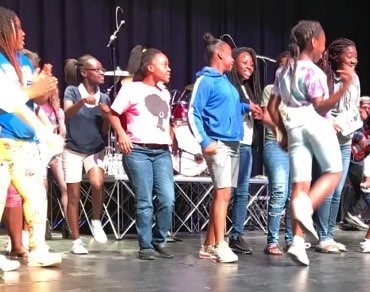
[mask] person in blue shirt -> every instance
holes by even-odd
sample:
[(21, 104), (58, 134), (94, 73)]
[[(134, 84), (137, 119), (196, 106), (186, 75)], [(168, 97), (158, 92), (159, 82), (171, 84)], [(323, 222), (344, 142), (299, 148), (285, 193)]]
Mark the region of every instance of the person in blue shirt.
[[(43, 183), (42, 174), (44, 166), (41, 162), (48, 160), (40, 156), (38, 145), (40, 142), (46, 144), (49, 154), (44, 154), (50, 158), (54, 154), (62, 152), (63, 142), (46, 129), (36, 117), (34, 111), (36, 107), (35, 103), (45, 102), (46, 98), (56, 90), (57, 80), (51, 73), (51, 65), (45, 65), (42, 70), (38, 69), (35, 73), (27, 57), (19, 52), (23, 49), (25, 33), (22, 28), (20, 20), (14, 11), (0, 7), (0, 67), (0, 85), (2, 89), (0, 99), (0, 199), (4, 202), (11, 182), (23, 199), (24, 215), (29, 228), (30, 241), (29, 245), (28, 266), (52, 266), (61, 264), (60, 255), (50, 253), (44, 239), (47, 207), (46, 192)], [(0, 268), (6, 271), (12, 270), (20, 266), (0, 256)], [(0, 215), (2, 215), (4, 205), (1, 206)]]
[(231, 188), (237, 186), (239, 162), (239, 144), (243, 136), (243, 122), (242, 115), (250, 111), (259, 111), (253, 104), (241, 103), (237, 90), (228, 79), (224, 72), (230, 72), (234, 63), (231, 47), (225, 42), (215, 38), (211, 33), (205, 33), (203, 37), (205, 48), (205, 55), (208, 65), (196, 74), (197, 77), (190, 100), (188, 118), (190, 129), (202, 149), (214, 187), (213, 198), (210, 208), (210, 217), (205, 241), (199, 252), (199, 258), (207, 258), (220, 262), (235, 262), (239, 259), (230, 248), (224, 238), (225, 223), (229, 202), (231, 198)]

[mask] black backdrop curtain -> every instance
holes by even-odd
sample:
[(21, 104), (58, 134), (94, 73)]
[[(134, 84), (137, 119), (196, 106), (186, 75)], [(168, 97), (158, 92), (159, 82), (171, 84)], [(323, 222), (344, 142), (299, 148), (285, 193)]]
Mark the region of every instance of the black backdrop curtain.
[[(224, 34), (230, 34), (238, 46), (251, 46), (256, 50), (257, 54), (275, 58), (282, 50), (286, 49), (291, 27), (300, 19), (315, 19), (321, 22), (326, 32), (328, 43), (339, 37), (348, 37), (356, 42), (359, 55), (359, 64), (357, 70), (360, 77), (363, 95), (370, 95), (370, 90), (367, 80), (369, 74), (370, 62), (368, 54), (369, 50), (369, 19), (366, 1), (281, 0), (0, 0), (0, 5), (14, 10), (20, 18), (26, 35), (26, 47), (39, 53), (43, 61), (53, 64), (54, 74), (60, 79), (61, 89), (65, 87), (63, 80), (63, 65), (66, 58), (76, 58), (85, 53), (90, 53), (100, 60), (107, 70), (113, 70), (114, 64), (125, 70), (128, 59), (129, 51), (137, 44), (161, 49), (169, 57), (172, 74), (169, 88), (182, 91), (187, 84), (193, 83), (195, 72), (204, 65), (203, 56), (202, 36), (204, 32), (210, 32), (217, 36)], [(275, 63), (260, 60), (264, 85), (272, 81), (275, 68)], [(118, 10), (118, 20), (124, 19), (125, 23), (118, 34), (113, 47), (107, 48), (109, 38), (116, 28), (116, 7), (120, 7), (123, 11)], [(103, 90), (112, 85), (112, 77), (106, 77), (106, 83)]]

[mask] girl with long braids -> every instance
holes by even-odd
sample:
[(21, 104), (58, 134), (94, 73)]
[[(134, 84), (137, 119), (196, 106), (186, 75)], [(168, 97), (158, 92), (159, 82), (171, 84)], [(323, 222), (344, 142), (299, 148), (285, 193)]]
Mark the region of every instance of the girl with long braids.
[[(351, 145), (353, 134), (362, 124), (358, 109), (360, 104), (360, 82), (357, 74), (353, 72), (353, 76), (352, 81), (349, 85), (348, 89), (343, 92), (340, 98), (331, 111), (334, 126), (340, 146), (342, 164), (343, 168), (341, 178), (333, 193), (329, 195), (319, 207), (317, 211), (317, 230), (319, 238), (319, 243), (316, 248), (317, 251), (324, 253), (340, 253), (347, 250), (344, 245), (335, 241), (334, 236), (336, 221), (340, 205), (341, 195), (344, 186), (348, 171), (351, 157)], [(344, 67), (348, 67), (354, 71), (358, 63), (358, 57), (356, 45), (353, 41), (345, 38), (340, 38), (333, 41), (328, 47), (321, 62), (321, 67), (326, 74), (330, 94), (337, 92), (343, 87), (343, 82), (340, 75), (337, 71)]]
[[(325, 50), (325, 33), (320, 23), (316, 21), (301, 20), (292, 28), (289, 45), (290, 55), (286, 65), (277, 71), (271, 98), (268, 104), (268, 110), (272, 119), (282, 133), (282, 145), (287, 144), (288, 152), (291, 165), (292, 181), (292, 193), (291, 208), (293, 224), (293, 241), (287, 252), (293, 260), (302, 265), (309, 265), (309, 260), (307, 256), (303, 234), (303, 229), (318, 238), (312, 219), (313, 210), (317, 208), (325, 198), (329, 196), (340, 182), (342, 171), (341, 155), (338, 141), (328, 113), (337, 103), (348, 89), (352, 81), (353, 69), (347, 67), (336, 71), (342, 79), (342, 87), (330, 96), (326, 80), (326, 75), (315, 63), (319, 61)], [(312, 165), (313, 155), (319, 163), (322, 171), (321, 175), (311, 187), (312, 173)], [(284, 112), (278, 111), (280, 100), (284, 105)], [(283, 120), (281, 115), (286, 116)]]
[[(46, 194), (42, 179), (43, 167), (37, 144), (41, 141), (48, 145), (50, 151), (56, 154), (61, 152), (63, 145), (62, 139), (48, 131), (36, 117), (34, 113), (36, 108), (35, 101), (39, 104), (45, 102), (46, 98), (56, 90), (57, 80), (51, 73), (51, 65), (45, 65), (41, 72), (39, 68), (35, 73), (28, 59), (21, 51), (24, 46), (24, 39), (25, 35), (18, 17), (14, 11), (0, 7), (0, 81), (2, 85), (2, 93), (0, 107), (0, 194), (1, 199), (0, 210), (2, 216), (7, 191), (11, 182), (23, 199), (24, 215), (29, 228), (29, 245), (28, 266), (51, 266), (60, 264), (62, 260), (60, 255), (50, 253), (45, 242), (45, 233), (47, 205)], [(0, 256), (0, 268), (5, 271), (13, 269), (11, 262), (7, 261)], [(23, 100), (23, 108), (20, 104), (14, 106), (15, 103), (20, 103), (17, 91), (22, 91), (24, 95)], [(22, 107), (18, 113), (22, 119), (16, 116), (17, 112), (10, 109)]]
[[(253, 157), (252, 145), (254, 134), (254, 120), (261, 120), (262, 115), (252, 115), (252, 113), (248, 113), (243, 116), (243, 126), (244, 134), (240, 144), (238, 185), (233, 191), (233, 201), (231, 218), (232, 220), (232, 227), (229, 238), (229, 245), (234, 251), (246, 254), (251, 254), (252, 250), (244, 239), (244, 224), (247, 214), (247, 207), (249, 199), (249, 183), (252, 171)], [(234, 65), (231, 71), (228, 75), (231, 83), (235, 86), (239, 94), (240, 102), (252, 103), (259, 107), (262, 94), (260, 79), (260, 74), (255, 49), (248, 47), (233, 48), (232, 55), (235, 61)]]

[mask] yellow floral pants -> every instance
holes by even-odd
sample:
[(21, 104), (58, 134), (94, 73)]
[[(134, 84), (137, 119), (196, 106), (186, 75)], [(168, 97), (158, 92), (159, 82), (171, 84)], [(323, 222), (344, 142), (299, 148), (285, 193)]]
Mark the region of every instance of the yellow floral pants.
[(0, 140), (0, 218), (2, 216), (6, 201), (8, 186), (12, 184), (21, 196), (23, 200), (24, 217), (29, 227), (30, 241), (30, 250), (45, 246), (45, 238), (44, 240), (47, 212), (47, 203), (46, 190), (43, 181), (44, 166), (42, 166), (39, 150), (36, 143), (2, 138)]

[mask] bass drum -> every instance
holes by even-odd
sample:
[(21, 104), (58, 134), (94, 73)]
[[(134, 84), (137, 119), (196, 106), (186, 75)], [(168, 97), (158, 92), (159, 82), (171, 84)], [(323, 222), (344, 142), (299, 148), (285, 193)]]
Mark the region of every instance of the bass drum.
[(179, 151), (176, 156), (172, 154), (172, 160), (174, 171), (179, 174), (186, 176), (198, 176), (207, 170), (207, 166), (200, 147), (195, 138), (190, 131), (187, 125), (182, 125), (173, 128), (178, 144)]

